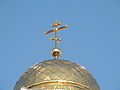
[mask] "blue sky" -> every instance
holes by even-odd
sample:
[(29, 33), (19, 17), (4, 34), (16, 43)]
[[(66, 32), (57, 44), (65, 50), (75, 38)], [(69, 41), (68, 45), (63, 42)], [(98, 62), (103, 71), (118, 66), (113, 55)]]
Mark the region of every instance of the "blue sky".
[(65, 59), (70, 60), (84, 66), (91, 72), (98, 82), (102, 90), (120, 90), (120, 78), (119, 80), (120, 72), (120, 15), (120, 0), (0, 0), (0, 58), (1, 62), (0, 67), (1, 74), (0, 75), (0, 90), (12, 90), (16, 82), (20, 76), (27, 68), (36, 63), (44, 60), (54, 58), (50, 54), (50, 52), (53, 47), (54, 43), (48, 39), (54, 34), (45, 35), (43, 34), (46, 30), (50, 30), (51, 28), (50, 26), (55, 19), (59, 20), (63, 22), (63, 25), (68, 24), (70, 28), (60, 31), (59, 36), (63, 38), (63, 41), (59, 45), (62, 51), (61, 59)]

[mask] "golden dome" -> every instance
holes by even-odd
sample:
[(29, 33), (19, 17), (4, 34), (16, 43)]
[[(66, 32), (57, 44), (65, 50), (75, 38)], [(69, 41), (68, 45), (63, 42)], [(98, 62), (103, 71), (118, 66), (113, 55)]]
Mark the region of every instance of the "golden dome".
[(14, 90), (19, 90), (23, 87), (25, 87), (29, 90), (29, 89), (32, 90), (100, 90), (99, 86), (94, 78), (88, 70), (82, 66), (80, 66), (80, 65), (67, 60), (62, 60), (55, 59), (51, 60), (46, 60), (36, 64), (31, 67), (26, 71), (23, 74), (17, 82), (14, 88)]

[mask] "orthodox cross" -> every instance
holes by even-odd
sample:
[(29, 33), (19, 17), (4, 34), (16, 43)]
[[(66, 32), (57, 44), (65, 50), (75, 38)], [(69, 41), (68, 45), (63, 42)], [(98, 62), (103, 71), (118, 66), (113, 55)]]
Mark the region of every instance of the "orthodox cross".
[(50, 38), (50, 39), (55, 41), (54, 48), (52, 51), (53, 52), (51, 52), (55, 59), (59, 58), (57, 57), (60, 56), (61, 52), (59, 48), (58, 47), (58, 41), (62, 41), (62, 39), (58, 38), (58, 32), (59, 30), (69, 27), (67, 25), (61, 26), (63, 27), (57, 27), (62, 24), (61, 23), (61, 22), (57, 20), (50, 26), (53, 28), (53, 29), (46, 32), (44, 33), (46, 34), (50, 34), (48, 33), (54, 32), (54, 37)]

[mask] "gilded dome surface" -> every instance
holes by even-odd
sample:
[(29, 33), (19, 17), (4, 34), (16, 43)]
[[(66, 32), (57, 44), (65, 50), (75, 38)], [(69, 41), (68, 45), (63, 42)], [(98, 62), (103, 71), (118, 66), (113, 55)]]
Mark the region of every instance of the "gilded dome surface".
[(22, 88), (20, 87), (25, 87), (31, 90), (100, 90), (99, 86), (96, 81), (92, 75), (87, 69), (80, 65), (67, 60), (62, 60), (55, 59), (51, 60), (46, 60), (36, 64), (29, 68), (28, 69), (28, 70), (23, 73), (23, 74), (17, 82), (14, 88), (14, 90), (19, 90)]

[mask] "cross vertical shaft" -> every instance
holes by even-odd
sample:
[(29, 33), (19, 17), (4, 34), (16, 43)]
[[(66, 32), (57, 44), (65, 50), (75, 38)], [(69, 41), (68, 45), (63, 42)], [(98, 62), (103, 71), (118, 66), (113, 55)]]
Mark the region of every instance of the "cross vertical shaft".
[[(58, 48), (58, 42), (59, 41), (55, 40), (55, 48)], [(57, 37), (58, 35), (58, 31), (56, 29), (55, 34), (55, 38), (59, 38)], [(57, 29), (57, 28), (58, 27), (54, 28)]]

